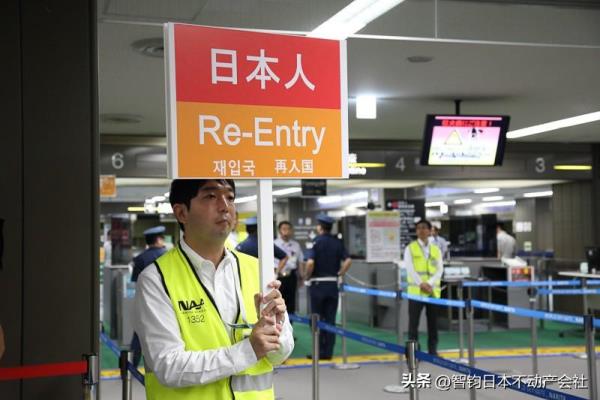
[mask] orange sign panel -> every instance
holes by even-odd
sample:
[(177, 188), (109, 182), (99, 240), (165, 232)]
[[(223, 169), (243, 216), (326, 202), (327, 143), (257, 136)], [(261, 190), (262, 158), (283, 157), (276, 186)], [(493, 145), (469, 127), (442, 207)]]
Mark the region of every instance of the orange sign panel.
[(117, 197), (116, 180), (116, 175), (100, 175), (100, 197)]
[(167, 66), (168, 148), (170, 177), (177, 178), (347, 178), (348, 137), (347, 130), (347, 103), (345, 42), (285, 35), (178, 24), (165, 24), (165, 35)]

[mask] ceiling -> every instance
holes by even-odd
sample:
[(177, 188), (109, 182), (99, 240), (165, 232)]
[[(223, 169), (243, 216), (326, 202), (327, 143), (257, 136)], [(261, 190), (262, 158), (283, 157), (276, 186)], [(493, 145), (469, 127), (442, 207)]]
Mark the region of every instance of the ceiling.
[[(429, 113), (454, 113), (454, 99), (462, 99), (461, 112), (465, 114), (507, 114), (511, 116), (511, 130), (600, 110), (600, 1), (499, 1), (406, 0), (347, 40), (348, 55), (349, 139), (390, 140), (421, 140), (425, 115)], [(162, 57), (144, 55), (134, 49), (132, 43), (145, 39), (162, 39), (162, 23), (167, 21), (231, 27), (262, 29), (301, 33), (310, 31), (348, 4), (348, 0), (147, 0), (98, 0), (99, 104), (101, 134), (141, 139), (165, 137), (164, 66)], [(521, 139), (528, 142), (600, 142), (600, 121)], [(355, 118), (354, 100), (358, 94), (372, 94), (378, 97), (377, 120), (360, 120)], [(406, 187), (433, 182), (375, 182), (362, 184)], [(434, 59), (427, 63), (410, 63), (408, 56), (428, 56)]]

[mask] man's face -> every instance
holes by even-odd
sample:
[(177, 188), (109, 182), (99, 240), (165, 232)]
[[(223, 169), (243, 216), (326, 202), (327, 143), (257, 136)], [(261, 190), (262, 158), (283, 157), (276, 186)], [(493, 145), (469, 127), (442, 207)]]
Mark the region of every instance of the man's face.
[(416, 225), (416, 233), (418, 238), (422, 241), (427, 241), (427, 240), (430, 235), (431, 231), (427, 224), (423, 223), (420, 223)]
[(289, 224), (284, 224), (279, 228), (279, 232), (282, 239), (286, 241), (290, 240), (293, 236), (293, 229)]
[(213, 180), (209, 180), (206, 184), (199, 189), (196, 196), (191, 199), (189, 208), (182, 204), (176, 204), (174, 207), (174, 212), (178, 220), (184, 224), (186, 237), (192, 238), (195, 240), (210, 241), (212, 242), (216, 240), (224, 242), (227, 237), (235, 225), (235, 216), (236, 212), (234, 203), (235, 197), (233, 190), (228, 184)]

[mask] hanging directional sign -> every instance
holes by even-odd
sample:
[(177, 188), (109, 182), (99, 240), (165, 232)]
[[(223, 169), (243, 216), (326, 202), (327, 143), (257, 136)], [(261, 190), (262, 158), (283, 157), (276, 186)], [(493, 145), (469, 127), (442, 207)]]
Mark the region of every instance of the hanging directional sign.
[(336, 178), (347, 177), (348, 137), (347, 127), (346, 42), (296, 36), (178, 24), (166, 24), (165, 32), (167, 79), (168, 135), (169, 171), (173, 178), (315, 178)]

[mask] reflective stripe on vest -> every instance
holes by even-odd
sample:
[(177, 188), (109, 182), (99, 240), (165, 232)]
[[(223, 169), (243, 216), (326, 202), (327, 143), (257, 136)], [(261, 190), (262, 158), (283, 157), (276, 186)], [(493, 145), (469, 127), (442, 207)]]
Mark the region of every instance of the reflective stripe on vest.
[[(423, 251), (418, 241), (414, 241), (409, 244), (409, 248), (412, 258), (414, 270), (422, 279), (422, 281), (427, 281), (437, 272), (438, 260), (441, 260), (441, 251), (435, 244), (431, 243), (429, 245), (429, 258), (426, 259)], [(420, 287), (416, 285), (411, 275), (407, 274), (408, 288), (408, 293), (412, 295), (431, 296), (437, 298), (441, 298), (441, 279), (436, 280), (433, 285), (433, 292), (431, 295), (421, 291)]]
[[(184, 343), (186, 351), (204, 351), (226, 347), (243, 340), (246, 329), (232, 329), (233, 338), (228, 334), (212, 296), (203, 286), (187, 256), (178, 245), (155, 261), (163, 280), (165, 288), (169, 296), (179, 324), (181, 337)], [(265, 356), (255, 364), (236, 375), (207, 384), (177, 388), (162, 385), (153, 372), (146, 375), (146, 392), (148, 400), (194, 400), (198, 399), (217, 400), (274, 400), (272, 366)], [(253, 294), (260, 292), (258, 259), (232, 251), (237, 260), (235, 274), (239, 273), (242, 299), (248, 320), (243, 322), (238, 311), (237, 323), (255, 323), (257, 318)]]
[(273, 384), (273, 373), (269, 372), (261, 375), (237, 375), (232, 377), (231, 383), (232, 389), (236, 392), (261, 391), (266, 390), (272, 388)]

